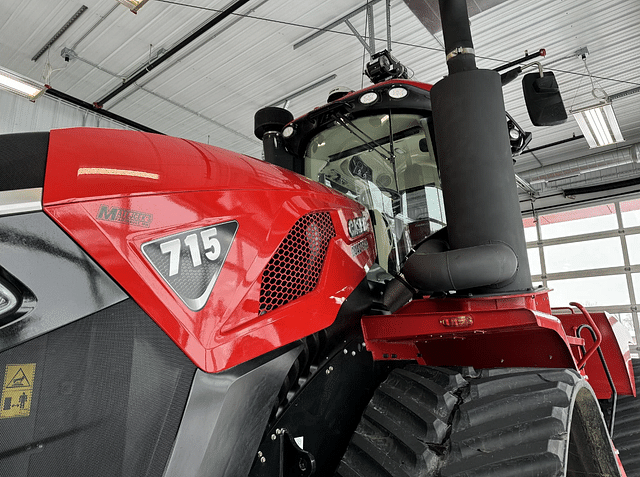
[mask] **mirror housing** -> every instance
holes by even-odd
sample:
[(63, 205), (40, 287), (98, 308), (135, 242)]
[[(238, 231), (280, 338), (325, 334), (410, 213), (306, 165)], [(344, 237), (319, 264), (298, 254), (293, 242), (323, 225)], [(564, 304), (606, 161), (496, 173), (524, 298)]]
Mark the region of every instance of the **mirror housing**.
[(563, 103), (558, 84), (553, 73), (548, 71), (541, 76), (539, 73), (531, 73), (524, 76), (522, 84), (524, 96), (530, 118), (534, 126), (551, 126), (564, 123), (567, 119), (567, 114)]

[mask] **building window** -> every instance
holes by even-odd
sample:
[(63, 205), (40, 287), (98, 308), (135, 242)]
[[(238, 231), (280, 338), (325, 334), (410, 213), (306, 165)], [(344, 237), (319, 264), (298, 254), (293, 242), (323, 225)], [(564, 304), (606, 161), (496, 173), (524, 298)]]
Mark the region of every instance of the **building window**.
[(581, 303), (591, 311), (606, 311), (617, 316), (629, 331), (632, 337), (632, 351), (636, 353), (640, 350), (638, 346), (640, 331), (638, 319), (638, 300), (640, 296), (640, 197), (614, 201), (546, 214), (540, 213), (523, 219), (532, 279), (535, 285), (541, 285), (550, 289), (549, 297), (552, 307), (566, 307), (572, 300)]

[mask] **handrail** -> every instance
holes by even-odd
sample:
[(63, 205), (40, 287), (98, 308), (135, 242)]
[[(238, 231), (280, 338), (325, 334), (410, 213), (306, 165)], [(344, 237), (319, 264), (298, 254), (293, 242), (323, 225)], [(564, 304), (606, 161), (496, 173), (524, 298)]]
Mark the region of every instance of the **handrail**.
[(602, 342), (602, 336), (599, 329), (590, 315), (586, 309), (580, 304), (576, 302), (570, 302), (570, 305), (574, 306), (579, 309), (589, 324), (593, 329), (595, 336), (595, 342), (593, 346), (586, 352), (582, 359), (578, 362), (577, 366), (579, 370), (583, 369), (587, 361), (600, 346)]
[[(610, 413), (609, 420), (609, 431), (610, 437), (613, 437), (615, 417), (617, 406), (617, 397), (618, 397), (613, 380), (607, 365), (602, 351), (599, 345), (597, 349), (603, 369), (612, 392)], [(576, 333), (579, 338), (583, 329), (589, 330), (595, 342), (596, 339), (596, 331), (590, 325), (584, 324), (579, 327), (578, 328)], [(585, 353), (585, 346), (581, 346), (583, 353)]]

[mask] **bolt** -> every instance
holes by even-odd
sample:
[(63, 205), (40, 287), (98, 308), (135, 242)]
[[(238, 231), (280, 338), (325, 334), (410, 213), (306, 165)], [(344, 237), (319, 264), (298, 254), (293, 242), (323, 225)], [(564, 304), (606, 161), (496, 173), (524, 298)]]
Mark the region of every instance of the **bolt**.
[(258, 451), (258, 457), (262, 457), (263, 455), (262, 451)]
[(276, 430), (276, 434), (279, 435), (283, 434), (284, 430), (280, 428)]
[(265, 457), (261, 457), (260, 462), (264, 464), (265, 462), (266, 464), (266, 459)]
[(352, 351), (351, 355), (352, 353), (352, 356), (356, 356), (356, 351)]
[(344, 354), (348, 354), (348, 350), (346, 349), (344, 349), (343, 352)]
[(277, 438), (275, 434), (272, 434), (271, 436), (271, 440), (276, 440), (276, 438)]

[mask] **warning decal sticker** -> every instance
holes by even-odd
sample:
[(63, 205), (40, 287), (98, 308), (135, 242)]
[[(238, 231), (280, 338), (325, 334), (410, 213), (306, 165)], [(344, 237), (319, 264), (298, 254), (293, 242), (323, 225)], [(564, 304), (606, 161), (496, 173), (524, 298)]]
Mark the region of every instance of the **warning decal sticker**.
[(6, 367), (0, 400), (0, 418), (27, 417), (30, 413), (35, 373), (36, 362), (27, 364), (7, 365)]

